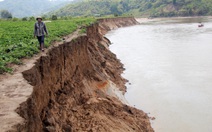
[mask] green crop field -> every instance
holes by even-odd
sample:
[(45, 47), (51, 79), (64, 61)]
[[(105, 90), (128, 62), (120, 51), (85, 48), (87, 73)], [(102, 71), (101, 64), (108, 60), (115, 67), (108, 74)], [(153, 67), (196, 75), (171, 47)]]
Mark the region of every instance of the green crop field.
[[(12, 69), (7, 65), (12, 63), (17, 64), (21, 64), (21, 63), (20, 59), (26, 57), (30, 57), (39, 52), (37, 39), (33, 38), (33, 30), (35, 21), (17, 21), (5, 20), (1, 20), (0, 23), (0, 74), (4, 73), (5, 72), (12, 72)], [(51, 42), (52, 42), (56, 40), (60, 40), (61, 36), (63, 36), (71, 33), (75, 31), (78, 27), (83, 26), (89, 25), (89, 24), (94, 22), (96, 20), (93, 18), (73, 18), (69, 20), (59, 20), (48, 22), (46, 22), (46, 24), (49, 34), (48, 38), (45, 39), (45, 47), (51, 46)]]

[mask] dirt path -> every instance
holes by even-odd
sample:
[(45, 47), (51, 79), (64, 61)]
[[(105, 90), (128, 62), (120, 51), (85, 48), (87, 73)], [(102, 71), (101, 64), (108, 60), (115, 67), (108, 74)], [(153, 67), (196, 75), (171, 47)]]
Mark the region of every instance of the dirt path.
[[(47, 52), (51, 49), (60, 45), (64, 43), (64, 42), (54, 42), (49, 48), (44, 51), (46, 52), (39, 52), (41, 53), (35, 55), (31, 58), (22, 60), (23, 64), (24, 65), (15, 65), (13, 66), (14, 72), (12, 75), (7, 73), (3, 75), (0, 75), (0, 125), (1, 131), (6, 131), (11, 130), (12, 126), (16, 125), (18, 123), (16, 122), (23, 123), (24, 120), (14, 111), (20, 106), (18, 105), (25, 101), (26, 101), (31, 94), (33, 90), (33, 86), (30, 85), (23, 77), (22, 72), (29, 69), (33, 67), (36, 60), (42, 56), (45, 56)], [(80, 36), (79, 31), (80, 30), (78, 30), (62, 38), (65, 38), (65, 42), (70, 42), (73, 39), (79, 36)]]

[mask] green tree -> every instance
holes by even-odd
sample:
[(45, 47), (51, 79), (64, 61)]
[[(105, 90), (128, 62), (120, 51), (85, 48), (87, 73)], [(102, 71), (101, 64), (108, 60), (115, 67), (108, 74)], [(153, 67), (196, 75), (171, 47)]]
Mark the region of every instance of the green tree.
[(22, 20), (23, 21), (27, 21), (27, 17), (23, 17)]
[(173, 0), (173, 4), (176, 5), (176, 0)]
[(1, 13), (1, 18), (7, 19), (10, 18), (8, 19), (12, 18), (12, 14), (8, 11), (6, 10), (2, 10)]
[(52, 19), (51, 17), (52, 20), (57, 20), (57, 16), (56, 15), (52, 15)]
[(118, 14), (118, 15), (122, 13), (118, 10), (117, 6), (118, 6), (116, 2), (115, 4), (111, 5), (110, 11), (112, 12), (110, 13), (117, 14)]
[(30, 17), (29, 18), (30, 21), (34, 21), (35, 19), (36, 18), (32, 16)]

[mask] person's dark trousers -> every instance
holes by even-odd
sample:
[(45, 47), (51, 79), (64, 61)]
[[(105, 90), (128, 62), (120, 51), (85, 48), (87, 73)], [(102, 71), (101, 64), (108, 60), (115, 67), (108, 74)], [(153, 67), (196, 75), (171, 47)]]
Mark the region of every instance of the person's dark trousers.
[(44, 48), (44, 40), (45, 36), (37, 36), (37, 38), (39, 42), (40, 46), (40, 50), (42, 50), (43, 52)]

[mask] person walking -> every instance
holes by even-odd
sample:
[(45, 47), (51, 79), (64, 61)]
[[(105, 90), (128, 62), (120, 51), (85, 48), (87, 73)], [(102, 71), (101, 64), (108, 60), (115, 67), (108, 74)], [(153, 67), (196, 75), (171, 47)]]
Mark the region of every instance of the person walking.
[(40, 46), (40, 50), (43, 51), (44, 51), (44, 43), (45, 33), (47, 37), (48, 36), (48, 32), (46, 26), (44, 22), (42, 22), (42, 16), (41, 18), (40, 16), (36, 18), (37, 21), (34, 26), (34, 38), (38, 37), (36, 38), (38, 39)]

